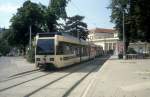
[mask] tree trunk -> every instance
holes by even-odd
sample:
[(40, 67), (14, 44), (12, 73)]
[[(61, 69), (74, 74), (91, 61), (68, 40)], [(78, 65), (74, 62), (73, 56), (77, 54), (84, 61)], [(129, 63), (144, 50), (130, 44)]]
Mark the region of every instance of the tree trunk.
[(23, 56), (27, 55), (26, 54), (26, 46), (24, 44), (23, 49)]
[(125, 52), (127, 53), (129, 44), (131, 42), (127, 41), (125, 45), (126, 45), (125, 51), (126, 50)]

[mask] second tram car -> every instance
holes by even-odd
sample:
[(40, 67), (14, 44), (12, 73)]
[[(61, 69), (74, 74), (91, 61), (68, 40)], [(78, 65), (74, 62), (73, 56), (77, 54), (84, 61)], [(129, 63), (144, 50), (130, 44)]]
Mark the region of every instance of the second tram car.
[(102, 51), (102, 48), (95, 45), (91, 43), (81, 39), (79, 41), (79, 39), (60, 32), (56, 32), (52, 33), (39, 33), (36, 35), (36, 39), (35, 56), (35, 62), (37, 67), (43, 67), (47, 66), (47, 65), (51, 67), (60, 68), (64, 67), (77, 63), (88, 60), (100, 55)]

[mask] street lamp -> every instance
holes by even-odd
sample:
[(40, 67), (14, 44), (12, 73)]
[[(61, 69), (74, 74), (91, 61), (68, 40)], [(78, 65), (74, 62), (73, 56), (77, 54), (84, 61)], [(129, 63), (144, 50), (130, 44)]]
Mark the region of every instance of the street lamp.
[[(127, 12), (127, 10), (125, 8), (121, 7), (122, 15), (122, 25), (123, 39), (123, 59), (126, 59), (126, 41), (125, 28), (125, 12)], [(120, 8), (120, 6), (115, 6), (118, 8)], [(126, 7), (129, 8), (129, 6)]]
[(117, 2), (115, 3), (119, 4), (114, 7), (117, 8), (122, 11), (122, 25), (123, 39), (123, 43), (124, 45), (123, 48), (124, 46), (123, 51), (123, 59), (126, 59), (126, 41), (125, 28), (125, 12), (129, 13), (130, 4), (130, 0), (127, 1), (129, 1), (129, 5), (128, 3), (127, 6), (125, 8), (120, 4)]
[(32, 39), (31, 37), (32, 33), (32, 28), (30, 24), (29, 29), (29, 50), (31, 50), (32, 44)]
[(124, 23), (122, 24), (123, 30), (123, 42), (124, 46), (122, 47), (124, 47), (123, 52), (123, 59), (126, 59), (126, 42), (125, 29), (125, 19), (124, 21), (125, 14), (125, 10), (123, 8), (122, 10), (123, 18), (122, 16), (123, 20), (122, 22)]
[[(122, 23), (123, 27), (123, 40), (124, 46), (123, 59), (126, 59), (126, 41), (125, 28), (125, 12), (129, 13), (129, 10), (127, 10), (130, 8), (130, 4), (129, 6), (128, 4), (126, 8), (128, 9), (123, 8), (122, 7), (123, 20), (123, 25)], [(130, 2), (130, 0), (129, 0), (129, 4)]]

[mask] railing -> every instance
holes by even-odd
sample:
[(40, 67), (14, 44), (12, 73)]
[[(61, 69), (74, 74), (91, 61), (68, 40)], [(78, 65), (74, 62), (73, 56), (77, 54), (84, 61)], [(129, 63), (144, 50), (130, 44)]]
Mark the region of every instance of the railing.
[(150, 54), (127, 54), (127, 59), (145, 59), (150, 58)]
[(138, 54), (127, 54), (127, 59), (137, 59), (138, 58)]

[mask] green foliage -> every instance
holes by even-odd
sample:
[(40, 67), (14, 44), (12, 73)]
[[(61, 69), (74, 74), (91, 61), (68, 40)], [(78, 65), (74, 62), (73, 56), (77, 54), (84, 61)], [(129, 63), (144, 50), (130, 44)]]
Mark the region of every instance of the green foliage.
[(46, 18), (46, 22), (48, 29), (49, 32), (53, 32), (57, 31), (58, 28), (56, 27), (60, 25), (58, 23), (57, 20), (59, 20), (61, 18), (65, 20), (67, 17), (66, 9), (64, 8), (68, 5), (66, 4), (71, 0), (51, 0), (51, 2), (47, 9)]
[(51, 4), (49, 6), (50, 9), (48, 10), (51, 10), (52, 13), (56, 15), (57, 19), (61, 18), (60, 17), (65, 19), (66, 17), (67, 19), (67, 15), (65, 7), (67, 6), (67, 3), (71, 0), (51, 0)]
[(9, 43), (13, 46), (18, 46), (24, 49), (25, 52), (25, 48), (29, 42), (29, 26), (33, 27), (32, 28), (32, 37), (33, 37), (39, 32), (50, 32), (57, 31), (57, 24), (58, 26), (57, 20), (60, 18), (66, 18), (67, 16), (65, 8), (69, 0), (52, 0), (51, 5), (50, 5), (47, 7), (41, 4), (37, 4), (32, 2), (29, 0), (28, 0), (24, 2), (22, 7), (18, 8), (17, 12), (11, 19), (11, 23), (12, 23), (10, 27), (9, 35), (7, 36)]
[(51, 12), (50, 8), (47, 9), (46, 18), (46, 23), (48, 28), (48, 32), (53, 32), (57, 31), (57, 18), (55, 14)]
[(5, 55), (8, 53), (9, 53), (10, 49), (10, 47), (7, 42), (8, 41), (0, 39), (0, 54)]
[(137, 52), (132, 48), (128, 48), (128, 49), (127, 53), (130, 54), (136, 54)]
[[(11, 24), (10, 28), (11, 32), (10, 30), (9, 40), (12, 45), (17, 45), (21, 46), (25, 48), (25, 46), (29, 43), (28, 39), (29, 41), (29, 27), (31, 24), (32, 28), (32, 36), (36, 36), (34, 35), (38, 32), (42, 32), (42, 26), (43, 26), (45, 21), (44, 20), (44, 15), (43, 17), (44, 12), (42, 8), (39, 5), (28, 0), (24, 2), (23, 6), (18, 9), (17, 12), (11, 19), (12, 24)], [(11, 42), (12, 41), (14, 42)]]
[(87, 28), (87, 24), (83, 22), (84, 17), (82, 16), (76, 15), (72, 17), (69, 17), (66, 22), (66, 24), (64, 28), (64, 31), (67, 33), (72, 35), (76, 37), (79, 37), (85, 40), (87, 38), (88, 32)]
[(123, 54), (118, 54), (118, 58), (121, 59), (123, 59)]
[(125, 14), (125, 30), (127, 38), (126, 41), (130, 41), (130, 36), (129, 31), (130, 33), (129, 29), (130, 31), (129, 26), (129, 20), (130, 16), (129, 13), (129, 9), (127, 7), (129, 4), (128, 0), (112, 0), (112, 1), (109, 7), (110, 8), (112, 9), (111, 19), (111, 23), (112, 22), (116, 24), (116, 28), (119, 32), (119, 37), (122, 41), (123, 29), (123, 25), (122, 27), (123, 21), (123, 10)]
[(150, 6), (150, 1), (148, 0), (133, 0), (136, 1), (132, 3), (135, 3), (133, 7), (134, 7), (133, 18), (135, 18), (135, 23), (137, 24), (138, 30), (139, 35), (140, 33), (139, 39), (140, 37), (142, 41), (145, 41), (150, 42), (150, 32), (149, 34), (150, 30), (150, 26), (149, 28), (150, 22), (150, 8), (149, 4)]
[(5, 55), (9, 53), (11, 48), (9, 44), (8, 45), (7, 37), (6, 36), (8, 32), (7, 31), (3, 31), (5, 32), (0, 33), (0, 54)]
[[(133, 41), (131, 42), (140, 41), (138, 40), (143, 41), (150, 42), (150, 26), (149, 28), (150, 22), (150, 6), (150, 1), (148, 0), (112, 0), (112, 1), (109, 7), (110, 8), (112, 9), (111, 20), (112, 22), (116, 24), (116, 28), (119, 32), (120, 33), (119, 36), (121, 40), (122, 38), (122, 14), (123, 10), (127, 10), (125, 12), (125, 26), (126, 40), (128, 42)], [(131, 7), (128, 7), (129, 6)]]

